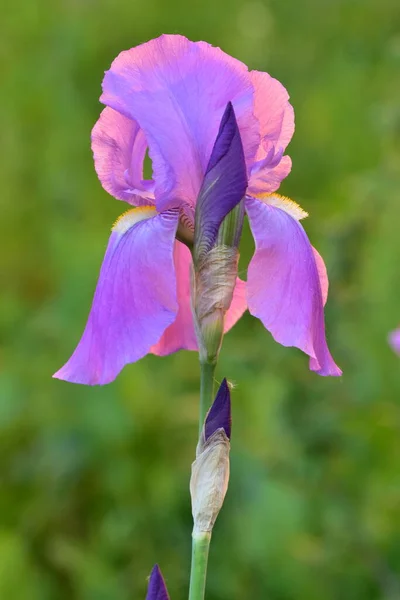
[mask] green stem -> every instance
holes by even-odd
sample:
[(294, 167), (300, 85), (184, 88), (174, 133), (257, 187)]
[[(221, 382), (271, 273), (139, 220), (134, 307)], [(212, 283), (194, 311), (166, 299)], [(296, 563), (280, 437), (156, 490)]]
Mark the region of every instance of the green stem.
[(200, 396), (199, 419), (199, 437), (200, 437), (207, 412), (211, 406), (214, 399), (214, 372), (215, 374), (216, 363), (204, 362), (200, 362)]
[(192, 535), (192, 560), (190, 581), (189, 600), (204, 600), (205, 595), (206, 579), (207, 567), (209, 550), (211, 538), (211, 532), (203, 532)]

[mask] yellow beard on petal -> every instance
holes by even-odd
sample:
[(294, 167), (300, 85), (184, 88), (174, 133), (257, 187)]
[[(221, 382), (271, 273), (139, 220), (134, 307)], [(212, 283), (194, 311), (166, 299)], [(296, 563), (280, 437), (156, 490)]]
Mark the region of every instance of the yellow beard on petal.
[(145, 220), (154, 216), (157, 214), (156, 207), (148, 205), (150, 206), (142, 206), (130, 209), (119, 216), (115, 222), (112, 227), (112, 231), (119, 233), (122, 235), (135, 224), (143, 220)]
[(291, 216), (297, 220), (300, 220), (307, 217), (308, 213), (302, 209), (300, 205), (294, 201), (284, 196), (274, 193), (263, 193), (254, 195), (257, 199), (261, 200), (267, 204), (274, 206), (283, 210)]

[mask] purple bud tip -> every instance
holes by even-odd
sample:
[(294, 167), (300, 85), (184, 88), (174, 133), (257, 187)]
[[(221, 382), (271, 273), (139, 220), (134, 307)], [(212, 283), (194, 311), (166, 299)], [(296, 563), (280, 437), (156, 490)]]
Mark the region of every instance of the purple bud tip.
[(195, 262), (207, 253), (213, 246), (217, 238), (219, 228), (224, 219), (240, 202), (245, 195), (247, 186), (247, 170), (241, 137), (232, 103), (228, 102), (222, 117), (219, 128), (196, 204), (195, 215), (195, 232), (194, 236)]
[[(228, 102), (221, 120), (218, 133), (206, 171), (206, 174), (213, 169), (219, 161), (221, 161), (228, 151), (232, 143), (234, 138), (238, 133), (238, 129), (235, 114), (232, 103)], [(240, 133), (239, 138), (240, 140)]]
[(145, 600), (169, 600), (169, 597), (164, 579), (163, 578), (161, 571), (157, 564), (153, 568), (149, 580), (148, 592)]
[(217, 393), (215, 400), (206, 418), (205, 425), (205, 437), (206, 441), (217, 429), (224, 428), (226, 435), (230, 440), (231, 434), (231, 409), (230, 390), (226, 378), (224, 378)]

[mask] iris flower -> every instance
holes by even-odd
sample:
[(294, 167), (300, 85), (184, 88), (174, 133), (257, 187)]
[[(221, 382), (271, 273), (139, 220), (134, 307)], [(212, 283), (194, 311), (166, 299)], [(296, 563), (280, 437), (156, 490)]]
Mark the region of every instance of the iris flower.
[(400, 354), (400, 328), (398, 328), (390, 333), (389, 336), (389, 342), (391, 346), (396, 353)]
[[(328, 281), (323, 260), (311, 245), (300, 221), (306, 214), (297, 204), (274, 193), (291, 169), (291, 160), (284, 152), (294, 132), (294, 114), (286, 89), (267, 73), (249, 70), (244, 64), (205, 42), (192, 42), (179, 35), (164, 35), (120, 54), (105, 74), (101, 102), (106, 106), (92, 131), (92, 146), (96, 171), (105, 190), (133, 207), (123, 214), (113, 226), (85, 331), (71, 358), (54, 376), (60, 379), (85, 384), (104, 384), (114, 380), (123, 367), (151, 353), (163, 356), (181, 349), (198, 350), (190, 299), (190, 269), (192, 258), (188, 241), (193, 240), (195, 206), (205, 180), (214, 169), (227, 179), (227, 191), (234, 183), (239, 160), (244, 161), (246, 177), (245, 206), (256, 247), (248, 268), (247, 283), (238, 278), (230, 307), (225, 317), (225, 331), (229, 330), (248, 308), (280, 344), (299, 348), (310, 356), (310, 369), (322, 375), (341, 375), (326, 344), (323, 307), (327, 297)], [(220, 215), (224, 192), (222, 184), (210, 189), (206, 206), (212, 220), (213, 213)], [(228, 151), (220, 146), (220, 155), (215, 157), (213, 152), (223, 136), (225, 126), (240, 131)], [(143, 179), (143, 164), (147, 151), (152, 161), (153, 179)]]

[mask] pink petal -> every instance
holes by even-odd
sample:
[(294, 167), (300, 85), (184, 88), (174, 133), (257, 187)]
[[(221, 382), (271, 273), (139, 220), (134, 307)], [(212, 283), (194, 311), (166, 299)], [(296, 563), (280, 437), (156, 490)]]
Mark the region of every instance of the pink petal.
[(317, 268), (320, 282), (323, 304), (325, 306), (328, 297), (329, 283), (327, 271), (325, 264), (323, 259), (316, 249), (312, 247)]
[(294, 133), (294, 113), (293, 108), (289, 102), (289, 94), (282, 84), (265, 72), (251, 71), (250, 76), (255, 91), (254, 102), (254, 113), (260, 124), (260, 137), (261, 143), (257, 155), (257, 160), (265, 157), (266, 153), (265, 142), (283, 150), (287, 147)]
[(247, 68), (244, 64), (204, 42), (194, 43), (179, 35), (165, 35), (122, 53), (114, 61), (105, 75), (101, 101), (131, 119), (135, 119), (146, 135), (152, 159), (158, 210), (186, 201), (193, 206), (199, 191), (223, 113), (228, 102), (232, 102), (239, 126), (248, 165), (252, 162), (259, 143), (258, 123), (253, 114), (253, 88)]
[(146, 140), (143, 132), (135, 121), (126, 117), (107, 106), (102, 112), (92, 131), (92, 147), (97, 174), (105, 190), (113, 196), (134, 205), (148, 205), (154, 203), (153, 185), (153, 181), (143, 181), (143, 162), (147, 146)]
[(231, 305), (225, 316), (225, 322), (224, 329), (225, 333), (231, 329), (241, 317), (247, 308), (247, 286), (245, 281), (243, 281), (237, 277), (235, 289)]
[(167, 327), (174, 321), (178, 308), (176, 296), (176, 282), (173, 258), (173, 246), (178, 220), (177, 214), (166, 213), (139, 220), (136, 213), (145, 210), (140, 208), (128, 212), (114, 225), (102, 266), (92, 306), (84, 333), (72, 357), (53, 377), (73, 382), (92, 385), (108, 383), (114, 379), (125, 365), (137, 361), (148, 353)]
[(292, 164), (290, 157), (286, 155), (282, 157), (278, 165), (271, 168), (267, 164), (256, 171), (252, 171), (249, 181), (249, 186), (248, 190), (249, 194), (254, 196), (265, 193), (272, 193), (278, 189), (283, 179), (287, 177), (291, 170)]
[(190, 269), (192, 261), (191, 254), (187, 246), (178, 241), (175, 241), (174, 250), (174, 260), (177, 284), (177, 294), (179, 307), (176, 319), (165, 331), (158, 342), (151, 348), (151, 352), (160, 356), (168, 355), (181, 349), (194, 350), (198, 349), (194, 327), (190, 299), (191, 295), (190, 290)]
[(249, 199), (245, 203), (256, 245), (256, 250), (248, 268), (248, 304), (251, 314), (259, 318), (271, 333), (276, 341), (285, 346), (294, 346), (299, 348), (310, 356), (310, 369), (316, 371), (321, 375), (340, 375), (341, 371), (336, 365), (331, 356), (326, 344), (322, 294), (317, 265), (312, 247), (303, 228), (299, 222), (282, 210), (255, 199)]
[[(178, 313), (176, 319), (165, 331), (158, 343), (151, 348), (151, 352), (157, 355), (163, 356), (177, 351), (181, 349), (192, 350), (198, 351), (198, 346), (194, 326), (191, 307), (190, 278), (190, 272), (192, 261), (191, 255), (189, 250), (185, 245), (176, 240), (174, 250), (174, 257), (175, 269), (177, 280), (177, 291), (179, 307)], [(237, 278), (237, 281), (231, 305), (225, 317), (225, 332), (227, 332), (239, 319), (247, 308), (246, 293), (246, 283)]]
[[(271, 195), (259, 196), (259, 199), (271, 206), (274, 206), (281, 209), (298, 221), (307, 217), (308, 213), (303, 210), (301, 206), (294, 201), (286, 197), (276, 194), (269, 194)], [(314, 256), (316, 263), (320, 281), (323, 303), (325, 306), (328, 296), (329, 283), (326, 266), (323, 259), (316, 249), (313, 247)]]
[[(254, 103), (254, 113), (260, 123), (260, 144), (257, 152), (256, 159), (259, 163), (253, 167), (249, 183), (249, 192), (254, 195), (259, 193), (276, 191), (279, 187), (282, 180), (291, 172), (291, 159), (287, 156), (282, 156), (283, 152), (292, 138), (294, 130), (294, 113), (293, 108), (289, 102), (289, 95), (281, 83), (266, 73), (253, 70), (250, 75), (255, 90)], [(281, 157), (277, 165), (275, 156)]]
[(391, 346), (396, 353), (400, 354), (400, 328), (390, 333), (389, 338), (389, 342)]

